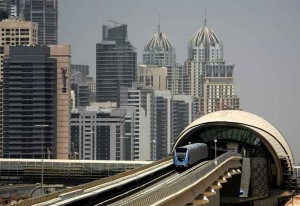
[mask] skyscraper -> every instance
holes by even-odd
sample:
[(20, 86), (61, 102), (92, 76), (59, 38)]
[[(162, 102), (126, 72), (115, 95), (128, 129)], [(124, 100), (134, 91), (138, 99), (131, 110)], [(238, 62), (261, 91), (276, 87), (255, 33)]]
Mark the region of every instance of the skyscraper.
[(159, 67), (162, 66), (175, 66), (176, 62), (176, 58), (175, 49), (173, 45), (169, 39), (165, 34), (160, 31), (160, 25), (158, 25), (158, 32), (157, 32), (150, 38), (143, 51), (143, 64), (148, 65)]
[[(158, 31), (153, 34), (145, 46), (143, 52), (143, 64), (148, 68), (157, 68), (166, 67), (168, 72), (163, 78), (166, 79), (167, 87), (173, 94), (182, 94), (182, 89), (181, 85), (182, 77), (182, 66), (176, 64), (176, 57), (175, 48), (169, 38), (165, 34), (160, 31), (160, 24), (158, 24)], [(142, 79), (137, 79), (142, 83)]]
[(8, 11), (6, 12), (11, 13), (9, 12), (10, 10), (10, 1), (8, 0), (0, 0), (0, 11)]
[(217, 111), (222, 110), (235, 110), (239, 109), (239, 100), (238, 96), (234, 94), (234, 90), (233, 73), (234, 65), (206, 65), (204, 72), (204, 87), (203, 102), (203, 106), (202, 110), (204, 114), (206, 114)]
[(14, 16), (23, 17), (23, 0), (0, 0), (0, 11), (5, 11), (7, 12), (9, 16)]
[(213, 30), (207, 26), (206, 18), (204, 27), (199, 29), (191, 38), (188, 45), (188, 59), (185, 64), (185, 70), (183, 78), (185, 84), (184, 89), (185, 93), (189, 94), (195, 97), (199, 98), (199, 113), (204, 114), (224, 109), (239, 109), (239, 98), (234, 94), (233, 75), (233, 71), (234, 65), (227, 65), (223, 57), (223, 45), (221, 40)]
[[(71, 51), (69, 45), (52, 45), (51, 47), (43, 46), (17, 46), (5, 47), (4, 54), (3, 87), (3, 127), (4, 157), (27, 158), (41, 158), (41, 153), (46, 154), (49, 150), (51, 158), (68, 159), (69, 153), (70, 127), (70, 65)], [(46, 125), (43, 129), (37, 125)]]
[[(57, 158), (57, 142), (56, 133), (57, 121), (56, 117), (57, 103), (56, 89), (57, 75), (57, 60), (50, 57), (50, 48), (46, 47), (35, 47), (13, 46), (5, 49), (4, 66), (4, 79), (3, 94), (4, 98), (3, 105), (3, 136), (4, 142), (3, 147), (4, 153), (4, 157), (19, 158), (42, 158), (41, 154), (47, 154), (47, 149), (51, 150), (51, 158)], [(40, 128), (35, 125), (48, 125), (44, 128)]]
[(57, 63), (57, 72), (56, 70), (57, 80), (56, 84), (57, 90), (56, 94), (57, 100), (57, 107), (55, 115), (57, 119), (56, 133), (57, 141), (57, 159), (68, 159), (69, 155), (70, 127), (70, 98), (71, 90), (70, 86), (71, 72), (71, 45), (50, 45), (50, 52), (51, 58), (56, 59)]
[(134, 82), (131, 88), (121, 88), (121, 98), (120, 102), (122, 107), (130, 106), (135, 107), (134, 128), (133, 127), (134, 133), (133, 139), (132, 156), (132, 160), (155, 160), (156, 148), (155, 150), (156, 145), (155, 136), (155, 126), (153, 123), (156, 115), (153, 106), (154, 93), (153, 89), (149, 88), (141, 88), (137, 82)]
[(221, 39), (217, 35), (212, 29), (208, 27), (205, 19), (205, 23), (204, 27), (199, 29), (192, 37), (189, 42), (188, 47), (188, 59), (194, 61), (194, 77), (195, 81), (193, 86), (192, 84), (191, 87), (194, 87), (194, 92), (192, 95), (196, 97), (203, 97), (203, 87), (204, 79), (203, 81), (204, 69), (205, 65), (213, 65), (226, 64), (223, 60), (223, 45)]
[(57, 0), (25, 0), (23, 14), (26, 21), (30, 21), (38, 23), (38, 44), (40, 45), (44, 45), (57, 44), (58, 40), (57, 38), (58, 22), (58, 5)]
[(167, 67), (152, 67), (145, 65), (138, 65), (137, 68), (137, 78), (140, 84), (144, 86), (151, 86), (153, 89), (158, 90), (167, 90)]
[(38, 27), (37, 23), (30, 22), (28, 21), (24, 21), (17, 17), (11, 17), (8, 19), (2, 20), (0, 23), (0, 36), (2, 36), (2, 38), (0, 38), (0, 157), (1, 157), (3, 133), (3, 120), (2, 122), (3, 114), (3, 66), (4, 46), (7, 45), (15, 46), (18, 45), (26, 45), (30, 44), (32, 45), (37, 44), (37, 35)]
[(104, 102), (108, 101), (115, 102), (119, 102), (120, 89), (123, 87), (131, 87), (132, 83), (135, 79), (136, 75), (136, 54), (135, 49), (127, 39), (127, 25), (122, 24), (111, 27), (103, 24), (103, 38), (102, 42), (96, 45), (96, 102)]

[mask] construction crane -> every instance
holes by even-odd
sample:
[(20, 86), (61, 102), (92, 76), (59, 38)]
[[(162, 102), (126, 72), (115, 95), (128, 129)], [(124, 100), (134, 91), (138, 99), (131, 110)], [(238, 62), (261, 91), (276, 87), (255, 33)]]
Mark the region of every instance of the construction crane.
[(111, 22), (115, 24), (116, 27), (119, 23), (119, 25), (123, 25), (123, 23), (112, 20), (108, 20), (108, 22)]

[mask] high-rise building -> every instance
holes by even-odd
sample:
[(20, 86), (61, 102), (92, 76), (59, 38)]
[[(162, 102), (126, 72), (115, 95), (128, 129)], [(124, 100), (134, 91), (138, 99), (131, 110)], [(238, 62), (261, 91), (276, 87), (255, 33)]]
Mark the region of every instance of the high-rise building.
[(71, 154), (78, 154), (78, 159), (86, 159), (109, 160), (126, 160), (125, 152), (131, 149), (126, 147), (128, 141), (130, 144), (130, 137), (125, 136), (125, 124), (126, 109), (103, 109), (99, 110), (96, 108), (86, 107), (87, 111), (81, 111), (73, 112), (71, 120), (72, 121), (71, 130)]
[(39, 27), (38, 28), (38, 44), (40, 45), (44, 45), (57, 44), (58, 42), (58, 31), (58, 5), (57, 0), (25, 0), (24, 5), (23, 16), (24, 14), (24, 20), (38, 23)]
[(167, 66), (167, 86), (168, 90), (172, 92), (172, 94), (176, 94), (178, 95), (185, 94), (184, 91), (184, 71), (185, 67), (182, 65), (176, 64), (176, 66)]
[[(176, 64), (176, 55), (174, 46), (170, 40), (165, 34), (160, 31), (160, 25), (158, 25), (158, 32), (152, 35), (152, 36), (147, 43), (144, 48), (143, 53), (143, 64), (148, 68), (156, 68), (158, 69), (163, 67), (167, 69), (167, 73), (163, 78), (160, 74), (159, 78), (165, 79), (167, 84), (165, 88), (173, 93), (171, 94), (182, 94), (182, 66)], [(137, 80), (144, 84), (142, 79)], [(154, 70), (149, 71), (154, 73)]]
[(76, 64), (72, 64), (71, 67), (72, 73), (73, 75), (79, 72), (83, 73), (87, 76), (89, 76), (89, 65), (82, 65)]
[(134, 121), (130, 120), (134, 130), (133, 143), (132, 149), (133, 153), (133, 160), (156, 160), (161, 159), (170, 154), (171, 149), (175, 140), (184, 128), (193, 121), (193, 112), (194, 98), (189, 95), (174, 95), (169, 91), (164, 91), (154, 90), (152, 87), (139, 85), (136, 81), (131, 88), (123, 88), (121, 91), (121, 106), (132, 106), (135, 110), (135, 116)]
[(10, 0), (0, 0), (0, 10), (3, 11), (7, 11), (9, 14), (10, 6)]
[(204, 114), (207, 114), (215, 111), (224, 110), (229, 110), (227, 109), (235, 110), (239, 109), (239, 98), (234, 94), (233, 71), (234, 68), (233, 65), (206, 65), (204, 73), (204, 83), (203, 108), (202, 110)]
[(172, 145), (178, 137), (181, 132), (194, 120), (195, 120), (194, 116), (193, 116), (195, 112), (193, 106), (195, 100), (196, 99), (189, 95), (173, 95), (172, 110), (172, 141), (171, 139)]
[(93, 81), (88, 81), (88, 85), (90, 93), (90, 103), (92, 102), (96, 102), (96, 81), (91, 80)]
[(156, 129), (155, 133), (156, 139), (155, 137), (156, 147), (156, 159), (158, 160), (163, 158), (170, 154), (172, 145), (173, 144), (172, 137), (172, 126), (173, 106), (172, 108), (173, 98), (171, 92), (172, 91), (154, 91), (155, 100), (154, 102), (155, 114), (156, 114), (154, 123)]
[(1, 61), (0, 68), (0, 77), (2, 81), (3, 56), (4, 46), (7, 45), (15, 46), (16, 45), (36, 45), (38, 42), (38, 38), (37, 34), (38, 30), (38, 25), (39, 24), (28, 21), (24, 21), (17, 17), (11, 17), (8, 19), (6, 19), (0, 22), (0, 29), (1, 27), (0, 34), (1, 38), (0, 39), (0, 57)]
[(71, 72), (71, 45), (50, 45), (50, 54), (52, 58), (56, 59), (57, 63), (57, 81), (56, 83), (57, 89), (56, 93), (57, 97), (57, 111), (56, 109), (57, 126), (56, 127), (57, 131), (56, 135), (57, 139), (57, 159), (68, 159), (69, 155), (70, 127), (70, 98), (71, 90), (70, 86)]
[(188, 59), (185, 64), (185, 71), (183, 75), (184, 84), (184, 93), (189, 94), (199, 99), (199, 114), (206, 114), (211, 112), (229, 108), (234, 109), (239, 109), (239, 98), (234, 94), (233, 75), (233, 71), (234, 65), (227, 65), (223, 59), (223, 45), (221, 40), (213, 30), (207, 26), (206, 19), (204, 27), (199, 29), (191, 38), (188, 45)]
[(6, 11), (9, 17), (10, 16), (17, 16), (22, 18), (23, 16), (23, 0), (0, 0), (0, 11)]
[(206, 25), (206, 19), (205, 24), (203, 28), (200, 28), (192, 37), (189, 42), (188, 47), (188, 59), (194, 61), (194, 75), (195, 81), (193, 86), (194, 88), (194, 97), (203, 97), (203, 87), (204, 79), (203, 81), (204, 69), (205, 65), (215, 65), (224, 64), (223, 57), (223, 45), (221, 40), (213, 30)]
[(138, 65), (137, 70), (137, 79), (139, 83), (143, 86), (147, 86), (151, 87), (155, 90), (167, 90), (167, 86), (168, 84), (167, 79), (168, 81), (167, 75), (167, 71), (168, 73), (167, 67), (158, 67), (143, 65)]
[(103, 38), (102, 42), (96, 45), (96, 102), (104, 102), (108, 101), (115, 102), (119, 102), (120, 89), (124, 87), (131, 87), (132, 83), (136, 77), (136, 54), (135, 49), (127, 39), (127, 25), (121, 24), (118, 26), (110, 27), (106, 25), (103, 25)]
[(143, 52), (143, 64), (148, 65), (159, 67), (162, 66), (175, 66), (176, 60), (175, 48), (169, 39), (165, 34), (160, 31), (160, 25), (158, 25), (158, 32), (157, 32), (150, 38), (148, 42), (145, 46)]
[[(56, 85), (57, 79), (57, 60), (50, 57), (50, 48), (46, 47), (41, 47), (14, 46), (5, 48), (4, 67), (3, 73), (4, 78), (3, 95), (4, 99), (3, 104), (3, 135), (4, 143), (3, 145), (4, 157), (19, 158), (41, 158), (42, 154), (47, 154), (47, 148), (51, 153), (51, 158), (57, 158), (57, 140), (56, 136), (57, 120), (56, 116), (57, 104), (57, 89)], [(48, 125), (43, 128), (36, 125)]]
[(155, 134), (156, 129), (154, 123), (156, 115), (153, 106), (154, 91), (150, 88), (143, 88), (137, 83), (139, 82), (134, 82), (131, 88), (121, 88), (120, 104), (123, 108), (123, 106), (131, 106), (135, 107), (134, 132), (133, 143), (134, 143), (132, 148), (133, 152), (132, 160), (155, 160), (156, 148), (155, 150), (156, 145)]
[[(27, 158), (41, 158), (41, 154), (46, 154), (48, 151), (51, 158), (67, 159), (69, 155), (70, 123), (70, 81), (70, 46), (66, 45), (54, 45), (50, 47), (42, 46), (19, 46), (5, 47), (4, 53), (3, 92), (3, 123), (4, 157)], [(41, 128), (39, 125), (45, 125)]]
[(81, 107), (85, 107), (90, 105), (90, 93), (91, 93), (88, 82), (88, 79), (85, 73), (79, 72), (74, 72), (73, 70), (72, 75), (72, 81), (71, 88), (72, 86), (72, 91), (74, 91), (75, 99), (75, 105), (74, 105), (76, 108)]
[(17, 17), (11, 17), (8, 19), (6, 19), (0, 22), (0, 37), (1, 35), (0, 42), (0, 156), (1, 158), (3, 131), (2, 132), (3, 127), (3, 123), (2, 121), (3, 115), (2, 111), (3, 109), (3, 66), (4, 46), (7, 45), (13, 46), (20, 45), (32, 45), (37, 44), (37, 35), (38, 27), (37, 23), (33, 23), (28, 21), (24, 21)]

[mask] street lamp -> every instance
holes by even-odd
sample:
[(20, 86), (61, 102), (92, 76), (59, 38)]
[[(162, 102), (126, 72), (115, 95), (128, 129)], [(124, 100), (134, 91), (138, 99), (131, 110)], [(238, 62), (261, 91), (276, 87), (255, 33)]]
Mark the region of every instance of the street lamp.
[(217, 139), (214, 139), (215, 147), (215, 165), (217, 165), (217, 159), (216, 161), (217, 155), (217, 144), (216, 146), (217, 142)]
[(41, 154), (42, 164), (41, 168), (42, 166), (41, 173), (41, 196), (43, 193), (43, 182), (44, 164), (43, 159), (44, 151), (43, 153), (44, 147), (44, 141), (43, 128), (48, 127), (50, 126), (48, 125), (34, 125), (35, 127), (40, 128), (41, 128)]
[(92, 157), (92, 150), (93, 152), (92, 147), (92, 138), (93, 136), (92, 135), (96, 133), (94, 132), (84, 132), (84, 134), (86, 134), (90, 135), (90, 139), (89, 137), (90, 141), (90, 160), (94, 159)]
[(74, 152), (75, 160), (77, 159), (78, 152)]

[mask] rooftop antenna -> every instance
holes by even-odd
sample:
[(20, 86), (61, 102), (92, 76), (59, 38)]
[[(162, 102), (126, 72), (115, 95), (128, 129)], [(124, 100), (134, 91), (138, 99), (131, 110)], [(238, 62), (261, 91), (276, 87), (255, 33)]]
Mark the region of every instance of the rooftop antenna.
[(101, 12), (101, 18), (100, 16), (101, 20), (101, 26), (103, 26), (103, 12)]
[(158, 14), (158, 33), (160, 33), (160, 14)]
[(206, 12), (206, 7), (205, 10), (205, 28), (207, 25)]

